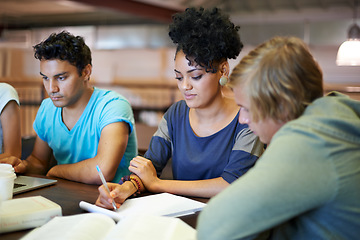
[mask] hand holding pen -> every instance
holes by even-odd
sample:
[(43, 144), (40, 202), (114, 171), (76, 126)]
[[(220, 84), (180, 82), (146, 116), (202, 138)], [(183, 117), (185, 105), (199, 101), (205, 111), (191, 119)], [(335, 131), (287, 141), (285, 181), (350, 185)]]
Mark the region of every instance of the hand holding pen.
[[(105, 179), (98, 165), (96, 165), (96, 169), (97, 169), (99, 175), (104, 187), (110, 196), (110, 191), (107, 184)], [(112, 197), (112, 204), (115, 211), (117, 210), (117, 208), (114, 200)]]

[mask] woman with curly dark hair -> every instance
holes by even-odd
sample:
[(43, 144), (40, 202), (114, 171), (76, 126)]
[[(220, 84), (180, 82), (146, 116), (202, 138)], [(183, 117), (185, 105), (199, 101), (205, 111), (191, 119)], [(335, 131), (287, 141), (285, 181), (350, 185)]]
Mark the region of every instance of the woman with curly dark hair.
[[(238, 122), (239, 114), (239, 108), (232, 98), (225, 97), (222, 91), (230, 71), (228, 59), (237, 57), (243, 47), (238, 33), (239, 27), (234, 25), (225, 14), (216, 8), (210, 10), (189, 8), (184, 12), (175, 14), (169, 30), (169, 35), (177, 47), (175, 55), (175, 74), (179, 89), (185, 98), (171, 106), (162, 119), (156, 132), (151, 140), (149, 148), (143, 157), (138, 156), (131, 161), (129, 169), (133, 174), (123, 180), (122, 184), (109, 184), (111, 191), (109, 196), (103, 187), (99, 187), (100, 195), (96, 204), (108, 208), (112, 208), (111, 201), (113, 197), (118, 206), (128, 197), (137, 192), (146, 190), (157, 193), (166, 192), (183, 195), (203, 197), (212, 197), (218, 193), (250, 169), (263, 151), (263, 145), (247, 126)], [(167, 163), (172, 158), (172, 169), (174, 180), (165, 180), (158, 177)]]

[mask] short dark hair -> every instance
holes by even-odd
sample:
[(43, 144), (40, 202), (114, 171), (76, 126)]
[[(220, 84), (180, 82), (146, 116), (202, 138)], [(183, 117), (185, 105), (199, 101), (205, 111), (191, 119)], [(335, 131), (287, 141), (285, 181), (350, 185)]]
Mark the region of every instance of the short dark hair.
[(63, 31), (59, 33), (52, 33), (47, 39), (33, 47), (34, 51), (34, 58), (41, 60), (49, 60), (56, 59), (60, 60), (67, 61), (71, 64), (76, 67), (81, 77), (82, 71), (88, 64), (92, 65), (91, 61), (92, 61), (90, 48), (86, 45), (83, 37), (79, 36), (75, 36), (66, 31)]
[(216, 64), (223, 60), (231, 59), (236, 59), (243, 47), (238, 31), (240, 27), (235, 25), (229, 20), (229, 16), (221, 12), (221, 10), (217, 8), (207, 9), (201, 8), (187, 8), (184, 12), (173, 14), (173, 21), (169, 26), (169, 35), (172, 40), (177, 46), (176, 52), (182, 50), (188, 59), (190, 59), (206, 69), (206, 71), (217, 72), (217, 68)]

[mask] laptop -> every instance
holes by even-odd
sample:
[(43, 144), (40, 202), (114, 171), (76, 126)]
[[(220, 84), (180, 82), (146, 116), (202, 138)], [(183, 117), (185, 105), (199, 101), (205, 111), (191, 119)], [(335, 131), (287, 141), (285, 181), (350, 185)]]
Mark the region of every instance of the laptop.
[(14, 195), (36, 189), (52, 185), (56, 184), (57, 180), (51, 179), (41, 178), (29, 176), (17, 176), (17, 177), (14, 181), (14, 186), (13, 193)]

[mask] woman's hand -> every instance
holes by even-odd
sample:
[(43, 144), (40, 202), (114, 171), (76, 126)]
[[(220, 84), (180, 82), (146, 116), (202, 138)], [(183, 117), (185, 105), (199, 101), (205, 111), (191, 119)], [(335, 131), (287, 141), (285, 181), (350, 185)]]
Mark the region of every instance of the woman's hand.
[(122, 185), (115, 183), (107, 183), (108, 187), (110, 191), (110, 195), (107, 191), (104, 186), (105, 185), (101, 185), (98, 189), (99, 191), (99, 195), (97, 199), (95, 204), (98, 206), (109, 209), (113, 209), (112, 200), (113, 198), (114, 200), (118, 209), (128, 197), (135, 193), (137, 189), (135, 189), (134, 185), (128, 181), (127, 181), (122, 184)]
[(156, 170), (151, 161), (143, 157), (139, 156), (133, 158), (130, 162), (129, 170), (133, 173), (137, 175), (141, 180), (146, 189), (152, 192), (157, 192), (158, 186), (159, 185), (161, 181), (157, 176)]

